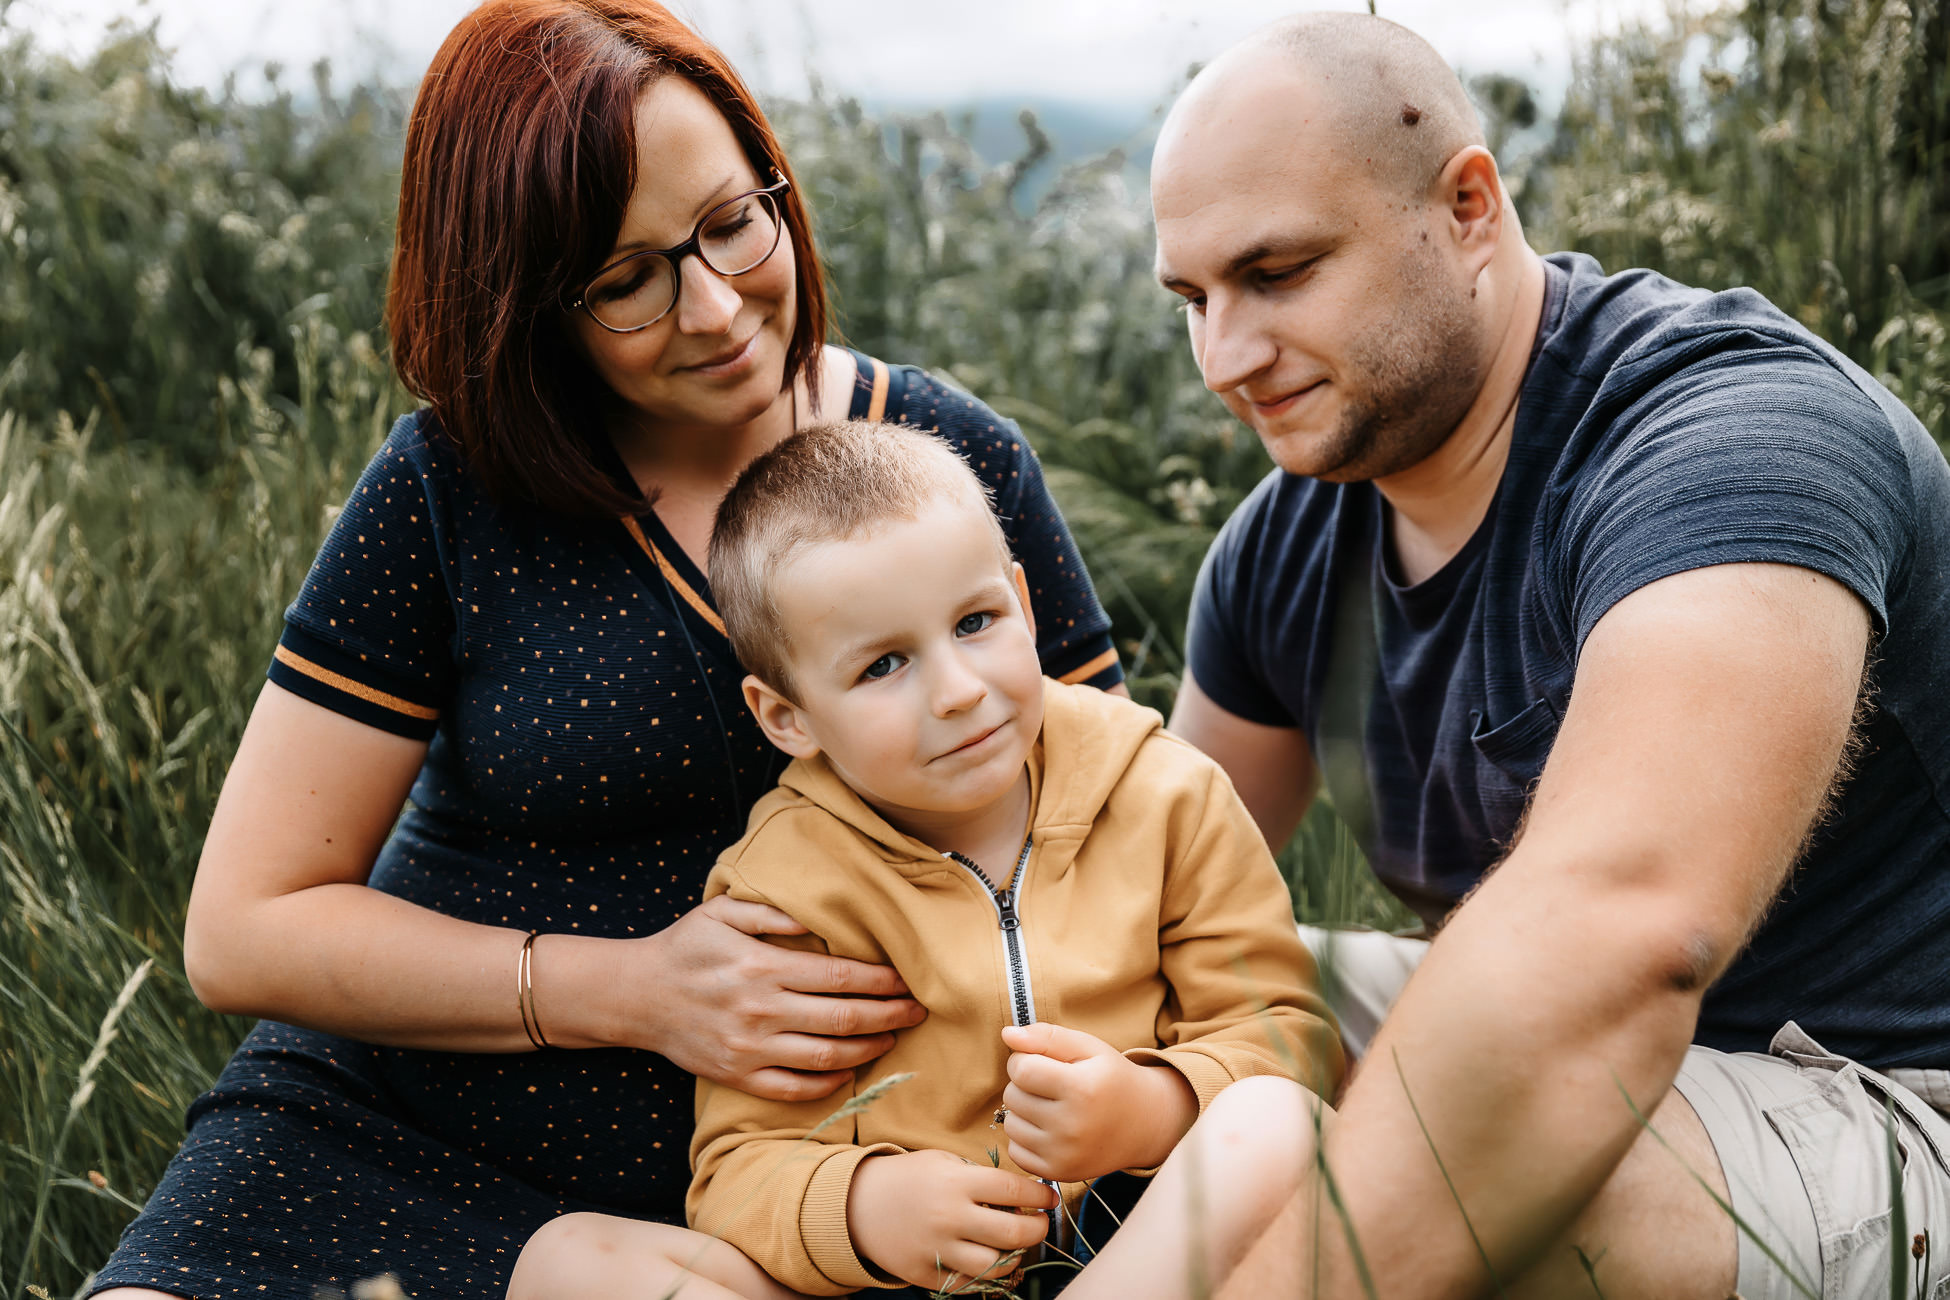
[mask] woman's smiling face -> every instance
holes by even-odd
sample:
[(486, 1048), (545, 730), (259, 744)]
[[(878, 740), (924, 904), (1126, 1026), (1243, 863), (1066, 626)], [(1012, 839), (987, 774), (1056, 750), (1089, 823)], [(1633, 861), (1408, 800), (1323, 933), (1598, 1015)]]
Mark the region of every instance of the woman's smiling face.
[[(751, 271), (732, 277), (720, 277), (694, 255), (681, 260), (677, 302), (660, 320), (631, 334), (612, 333), (580, 310), (571, 314), (572, 330), (596, 374), (641, 418), (656, 426), (704, 429), (730, 428), (753, 421), (778, 400), (785, 384), (785, 362), (796, 318), (795, 258), (790, 233), (783, 233), (770, 257)], [(671, 74), (652, 84), (639, 98), (635, 116), (637, 182), (606, 265), (639, 250), (668, 248), (682, 243), (713, 207), (774, 180), (757, 174), (726, 118), (695, 84)]]

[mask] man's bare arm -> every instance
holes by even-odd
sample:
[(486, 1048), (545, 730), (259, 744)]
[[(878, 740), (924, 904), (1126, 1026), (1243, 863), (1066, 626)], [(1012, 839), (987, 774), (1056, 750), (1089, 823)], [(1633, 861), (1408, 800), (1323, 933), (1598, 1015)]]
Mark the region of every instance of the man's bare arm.
[[(1784, 881), (1837, 769), (1860, 686), (1870, 628), (1865, 606), (1841, 585), (1804, 569), (1744, 564), (1693, 571), (1650, 584), (1611, 609), (1587, 639), (1567, 713), (1517, 846), (1444, 929), (1382, 1029), (1325, 1142), (1326, 1156), (1381, 1297), (1465, 1297), (1491, 1289), (1470, 1226), (1500, 1279), (1519, 1275), (1595, 1195), (1640, 1132), (1640, 1121), (1667, 1092), (1693, 1036), (1704, 990), (1731, 963)], [(1310, 1184), (1228, 1278), (1223, 1297), (1299, 1294), (1318, 1275), (1321, 1295), (1361, 1294), (1337, 1214)], [(1456, 1185), (1452, 1197), (1431, 1147)]]
[(1188, 670), (1184, 678), (1168, 724), (1168, 729), (1214, 759), (1224, 769), (1274, 853), (1282, 849), (1298, 827), (1311, 802), (1316, 783), (1316, 770), (1303, 731), (1251, 722), (1223, 708), (1204, 693)]

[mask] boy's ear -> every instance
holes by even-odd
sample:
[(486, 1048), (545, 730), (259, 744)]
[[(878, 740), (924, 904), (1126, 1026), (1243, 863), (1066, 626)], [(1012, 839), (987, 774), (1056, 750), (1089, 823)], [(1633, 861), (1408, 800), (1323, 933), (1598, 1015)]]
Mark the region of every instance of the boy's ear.
[(1035, 620), (1023, 567), (1019, 562), (1012, 562), (1012, 575), (1021, 611), (1033, 642), (1036, 634)]
[(806, 729), (798, 707), (772, 687), (754, 675), (746, 675), (741, 687), (745, 702), (767, 738), (778, 748), (797, 758), (809, 758), (820, 752), (820, 746)]

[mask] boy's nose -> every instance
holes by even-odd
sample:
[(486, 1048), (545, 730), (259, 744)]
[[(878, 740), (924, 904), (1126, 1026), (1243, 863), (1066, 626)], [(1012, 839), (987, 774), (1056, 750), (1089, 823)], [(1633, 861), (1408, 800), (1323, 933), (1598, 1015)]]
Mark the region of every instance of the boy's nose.
[(933, 683), (933, 700), (936, 715), (945, 717), (971, 708), (986, 697), (986, 687), (980, 676), (974, 672), (955, 655), (950, 655), (938, 666)]

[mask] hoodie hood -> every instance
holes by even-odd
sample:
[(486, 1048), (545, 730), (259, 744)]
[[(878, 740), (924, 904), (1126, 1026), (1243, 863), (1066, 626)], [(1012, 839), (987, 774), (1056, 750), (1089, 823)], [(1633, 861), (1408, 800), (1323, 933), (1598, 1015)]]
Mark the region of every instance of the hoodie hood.
[[(1027, 760), (1031, 773), (1033, 802), (1030, 825), (1037, 847), (1039, 873), (1066, 871), (1081, 843), (1146, 740), (1164, 726), (1158, 712), (1117, 697), (1106, 697), (1094, 687), (1064, 684), (1044, 678), (1044, 724)], [(896, 829), (839, 778), (823, 755), (793, 761), (781, 776), (780, 785), (837, 818), (873, 843), (889, 861), (940, 864), (942, 853)]]

